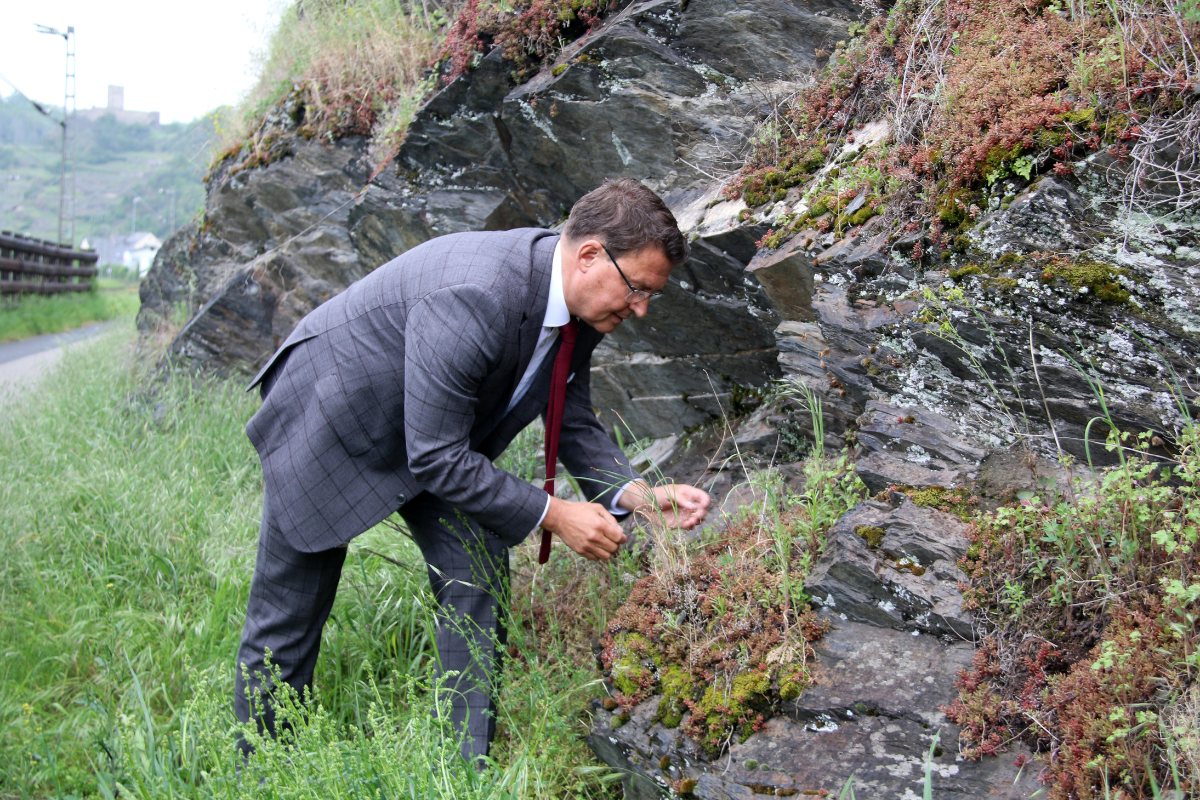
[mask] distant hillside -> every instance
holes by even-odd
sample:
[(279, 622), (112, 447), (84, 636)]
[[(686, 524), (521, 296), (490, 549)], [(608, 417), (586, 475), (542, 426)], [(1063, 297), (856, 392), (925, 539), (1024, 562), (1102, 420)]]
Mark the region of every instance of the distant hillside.
[[(76, 175), (75, 244), (85, 237), (130, 231), (133, 197), (139, 197), (136, 223), (138, 230), (151, 231), (164, 240), (171, 232), (171, 189), (175, 192), (175, 227), (182, 225), (203, 208), (204, 190), (201, 178), (208, 163), (208, 143), (214, 130), (210, 119), (162, 125), (125, 125), (108, 116), (95, 121), (79, 120), (75, 131)], [(16, 94), (0, 101), (0, 228), (49, 239), (57, 237), (61, 143), (59, 126)]]

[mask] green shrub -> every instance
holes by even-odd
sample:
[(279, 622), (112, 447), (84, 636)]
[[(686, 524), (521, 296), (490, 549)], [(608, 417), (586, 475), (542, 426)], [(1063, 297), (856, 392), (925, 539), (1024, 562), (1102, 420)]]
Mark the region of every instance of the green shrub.
[[(1098, 486), (1043, 484), (1041, 491), (1022, 493), (1020, 502), (977, 519), (962, 567), (971, 580), (964, 597), (966, 606), (977, 610), (990, 637), (960, 681), (959, 698), (946, 710), (950, 719), (963, 727), (964, 753), (974, 757), (995, 753), (1016, 737), (1040, 750), (1053, 749), (1045, 777), (1050, 798), (1102, 797), (1097, 787), (1108, 786), (1113, 797), (1158, 798), (1167, 786), (1190, 791), (1200, 788), (1200, 775), (1181, 770), (1173, 755), (1170, 729), (1159, 722), (1172, 700), (1200, 671), (1196, 632), (1200, 611), (1200, 472), (1196, 428), (1187, 426), (1178, 439), (1179, 460), (1164, 464), (1146, 456), (1155, 436), (1111, 433), (1107, 447), (1120, 451), (1123, 464), (1100, 475)], [(1033, 717), (1042, 724), (1031, 730), (1026, 722)]]

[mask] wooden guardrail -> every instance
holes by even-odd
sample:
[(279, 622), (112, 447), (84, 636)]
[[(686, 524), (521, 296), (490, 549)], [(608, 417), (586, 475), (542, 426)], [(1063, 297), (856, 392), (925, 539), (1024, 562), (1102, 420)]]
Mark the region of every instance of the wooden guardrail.
[(4, 231), (0, 235), (0, 294), (38, 293), (43, 294), (90, 290), (90, 279), (97, 275), (97, 253), (93, 251), (77, 250), (50, 242)]

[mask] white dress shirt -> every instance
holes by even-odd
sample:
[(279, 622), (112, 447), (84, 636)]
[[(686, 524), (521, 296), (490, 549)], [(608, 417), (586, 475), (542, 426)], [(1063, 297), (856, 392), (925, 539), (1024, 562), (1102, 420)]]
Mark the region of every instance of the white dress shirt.
[[(561, 245), (561, 239), (554, 249), (551, 279), (547, 306), (541, 330), (529, 364), (521, 378), (506, 410), (506, 414), (511, 411), (528, 390), (529, 386), (559, 335), (561, 327), (569, 322), (570, 314), (566, 302), (563, 287), (563, 279)], [(617, 516), (629, 513), (617, 505), (626, 490), (632, 482), (616, 492), (610, 504), (610, 511)], [(551, 497), (547, 495), (546, 505), (538, 523), (539, 527), (548, 511)], [(573, 372), (568, 378), (568, 383), (575, 377)]]

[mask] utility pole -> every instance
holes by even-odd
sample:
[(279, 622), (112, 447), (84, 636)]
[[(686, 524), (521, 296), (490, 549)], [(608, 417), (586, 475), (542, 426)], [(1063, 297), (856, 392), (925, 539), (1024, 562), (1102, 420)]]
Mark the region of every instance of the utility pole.
[[(60, 123), (62, 143), (62, 151), (60, 171), (60, 197), (57, 242), (74, 247), (74, 225), (75, 177), (73, 151), (68, 138), (73, 131), (76, 100), (76, 87), (75, 32), (73, 26), (67, 26), (65, 33), (49, 26), (36, 24), (38, 32), (62, 37), (65, 43), (66, 53), (63, 117)], [(64, 240), (64, 221), (69, 224), (69, 241)], [(68, 171), (70, 176), (70, 190), (68, 203)]]
[(132, 202), (132, 213), (131, 220), (130, 237), (136, 232), (136, 225), (137, 205), (142, 199), (138, 196), (134, 196)]

